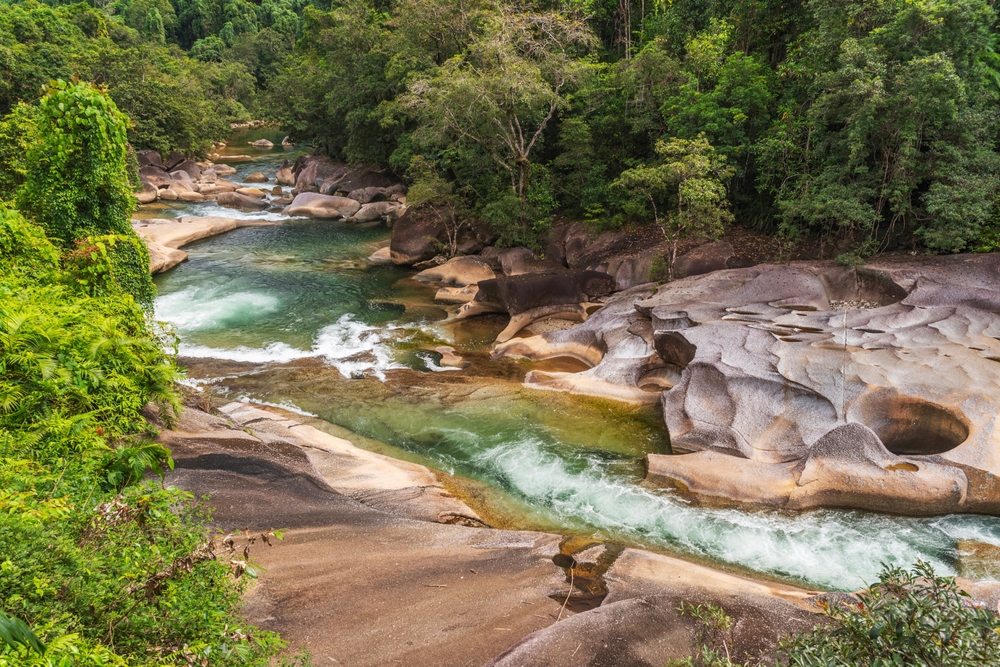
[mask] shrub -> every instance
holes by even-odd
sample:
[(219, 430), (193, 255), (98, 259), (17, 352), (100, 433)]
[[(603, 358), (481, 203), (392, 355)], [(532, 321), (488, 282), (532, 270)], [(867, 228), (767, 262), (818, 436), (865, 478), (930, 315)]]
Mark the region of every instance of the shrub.
[(1000, 619), (989, 610), (971, 605), (966, 594), (959, 589), (953, 577), (938, 577), (929, 563), (918, 562), (911, 571), (885, 566), (878, 583), (859, 595), (857, 604), (833, 604), (825, 607), (832, 624), (818, 626), (811, 632), (786, 640), (780, 648), (786, 657), (785, 664), (797, 667), (814, 667), (867, 665), (873, 667), (965, 667), (996, 665), (1000, 649)]

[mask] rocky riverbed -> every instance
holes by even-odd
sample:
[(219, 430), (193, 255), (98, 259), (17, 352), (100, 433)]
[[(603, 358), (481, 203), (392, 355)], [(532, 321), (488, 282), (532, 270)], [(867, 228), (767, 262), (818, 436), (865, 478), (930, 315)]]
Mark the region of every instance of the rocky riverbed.
[[(190, 409), (177, 431), (163, 435), (179, 462), (170, 482), (211, 497), (223, 527), (291, 528), (287, 541), (258, 555), (267, 572), (248, 600), (249, 616), (324, 658), (349, 664), (653, 665), (691, 652), (695, 626), (675, 612), (679, 601), (716, 601), (738, 619), (740, 650), (764, 649), (782, 632), (813, 623), (819, 590), (853, 588), (873, 579), (881, 561), (905, 565), (923, 557), (943, 571), (989, 578), (990, 545), (1000, 544), (994, 478), (997, 359), (995, 255), (885, 259), (853, 270), (822, 262), (754, 266), (726, 243), (697, 246), (682, 256), (682, 279), (662, 286), (648, 282), (656, 251), (620, 232), (594, 236), (578, 225), (559, 226), (543, 257), (526, 249), (492, 250), (488, 233), (473, 226), (455, 240), (471, 255), (446, 262), (435, 256), (449, 236), (440, 216), (402, 207), (406, 198), (384, 181), (344, 190), (345, 169), (312, 159), (282, 167), (271, 157), (242, 165), (238, 178), (287, 168), (292, 198), (309, 195), (311, 222), (272, 211), (238, 211), (232, 218), (136, 220), (137, 231), (160, 250), (158, 315), (175, 326), (190, 382), (236, 402), (210, 415)], [(160, 201), (140, 218), (179, 213), (222, 213), (218, 203), (168, 204)], [(355, 218), (369, 195), (396, 209), (371, 223)], [(964, 582), (979, 601), (996, 605), (995, 584)]]

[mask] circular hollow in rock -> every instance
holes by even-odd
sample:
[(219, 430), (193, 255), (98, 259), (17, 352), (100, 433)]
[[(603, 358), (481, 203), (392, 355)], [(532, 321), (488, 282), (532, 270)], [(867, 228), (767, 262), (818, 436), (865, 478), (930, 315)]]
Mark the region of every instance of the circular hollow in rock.
[(902, 396), (893, 392), (879, 392), (867, 401), (862, 410), (862, 421), (875, 432), (889, 451), (897, 455), (932, 455), (944, 453), (961, 445), (970, 435), (969, 428), (961, 418), (949, 409), (932, 402), (913, 397)]
[(667, 366), (651, 369), (645, 372), (637, 381), (637, 386), (644, 391), (655, 392), (663, 391), (671, 389), (680, 382), (682, 369), (673, 365), (667, 365)]

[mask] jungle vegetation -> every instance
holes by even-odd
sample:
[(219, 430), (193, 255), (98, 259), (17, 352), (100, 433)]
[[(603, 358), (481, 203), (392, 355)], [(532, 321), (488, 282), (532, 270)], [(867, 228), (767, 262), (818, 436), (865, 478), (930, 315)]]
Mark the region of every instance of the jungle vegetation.
[[(536, 245), (558, 216), (587, 221), (598, 229), (657, 223), (673, 246), (684, 235), (715, 236), (725, 225), (743, 225), (793, 241), (812, 238), (849, 262), (888, 248), (930, 253), (1000, 249), (998, 210), (1000, 59), (996, 10), (987, 0), (524, 0), (95, 0), (77, 3), (0, 0), (0, 665), (267, 664), (282, 645), (278, 636), (246, 626), (238, 614), (240, 592), (253, 567), (222, 559), (195, 498), (156, 482), (172, 463), (145, 416), (152, 409), (168, 425), (179, 407), (178, 371), (150, 314), (154, 295), (146, 249), (130, 228), (136, 180), (133, 151), (146, 148), (204, 156), (234, 123), (256, 118), (276, 121), (297, 141), (345, 162), (377, 164), (410, 181), (413, 200), (444, 202), (460, 217), (476, 216), (493, 224), (506, 244)], [(785, 645), (802, 665), (850, 664), (898, 653), (888, 664), (959, 664), (970, 655), (996, 655), (996, 616), (968, 606), (950, 581), (919, 571), (889, 571), (862, 608), (829, 610), (833, 625)]]

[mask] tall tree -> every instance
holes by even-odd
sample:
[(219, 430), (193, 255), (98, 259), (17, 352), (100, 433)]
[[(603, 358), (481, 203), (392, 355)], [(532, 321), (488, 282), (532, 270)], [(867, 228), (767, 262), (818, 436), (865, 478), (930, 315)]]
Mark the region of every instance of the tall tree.
[(700, 135), (692, 140), (673, 138), (658, 143), (655, 150), (662, 161), (658, 164), (625, 170), (615, 182), (615, 186), (646, 198), (651, 205), (655, 223), (661, 227), (669, 243), (668, 278), (674, 280), (677, 253), (681, 241), (690, 238), (716, 238), (722, 233), (724, 224), (732, 221), (733, 217), (729, 210), (724, 182), (733, 176), (734, 170), (726, 164), (725, 156), (717, 153), (704, 136)]
[(515, 229), (501, 230), (511, 237), (519, 236), (532, 223), (528, 198), (532, 180), (533, 157), (542, 142), (543, 134), (560, 108), (565, 107), (568, 91), (584, 74), (588, 65), (586, 54), (597, 46), (596, 39), (580, 15), (557, 11), (537, 13), (519, 11), (513, 7), (504, 7), (501, 13), (487, 23), (484, 33), (471, 44), (465, 54), (448, 59), (433, 75), (414, 82), (401, 101), (418, 116), (420, 126), (413, 136), (418, 143), (428, 147), (457, 146), (484, 157), (509, 180), (509, 190), (502, 207), (517, 209)]

